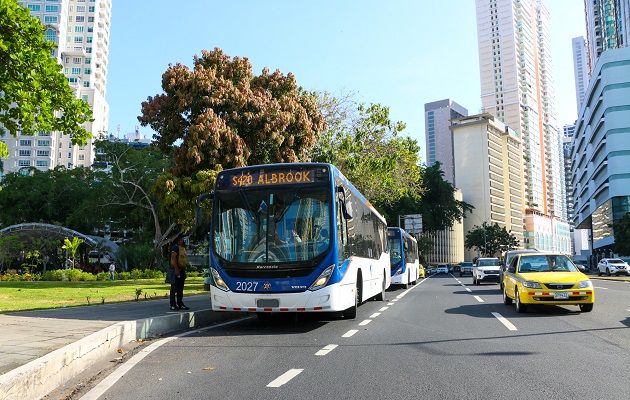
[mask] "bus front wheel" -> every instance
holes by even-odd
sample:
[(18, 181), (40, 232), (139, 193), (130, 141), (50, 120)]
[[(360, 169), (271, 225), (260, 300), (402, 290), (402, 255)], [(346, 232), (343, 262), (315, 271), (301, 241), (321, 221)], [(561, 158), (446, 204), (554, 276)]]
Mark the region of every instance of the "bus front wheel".
[(349, 308), (343, 311), (343, 317), (349, 319), (355, 319), (357, 315), (357, 311), (359, 294), (359, 288), (357, 284), (355, 287), (354, 305)]

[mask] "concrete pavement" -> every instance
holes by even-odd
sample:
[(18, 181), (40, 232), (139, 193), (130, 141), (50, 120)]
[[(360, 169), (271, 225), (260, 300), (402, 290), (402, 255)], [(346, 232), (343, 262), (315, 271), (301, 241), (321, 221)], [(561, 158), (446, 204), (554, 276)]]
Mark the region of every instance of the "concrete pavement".
[(207, 326), (231, 319), (244, 317), (247, 313), (212, 311), (209, 295), (185, 296), (184, 300), (190, 311), (170, 311), (168, 299), (148, 300), (130, 302), (0, 314), (0, 399), (38, 399), (53, 391), (57, 387), (102, 359), (119, 357), (118, 350), (127, 344), (140, 339), (146, 339), (186, 330), (190, 328)]

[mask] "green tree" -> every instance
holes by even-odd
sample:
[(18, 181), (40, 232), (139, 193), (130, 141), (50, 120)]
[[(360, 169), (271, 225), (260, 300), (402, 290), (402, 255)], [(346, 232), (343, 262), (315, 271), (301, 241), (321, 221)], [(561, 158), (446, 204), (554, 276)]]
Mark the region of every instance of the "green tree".
[(326, 126), (318, 109), (313, 95), (298, 87), (295, 77), (290, 73), (286, 76), (277, 70), (272, 74), (265, 68), (259, 76), (254, 75), (249, 59), (237, 57), (231, 58), (216, 47), (213, 51), (202, 51), (202, 57), (194, 56), (194, 70), (182, 64), (170, 65), (162, 78), (163, 93), (147, 99), (142, 105), (142, 114), (138, 119), (142, 126), (150, 126), (155, 132), (156, 145), (164, 152), (174, 151), (176, 167), (172, 170), (173, 176), (191, 176), (198, 171), (211, 171), (218, 165), (227, 168), (247, 165), (307, 160), (309, 151), (315, 142), (316, 134)]
[(437, 162), (431, 166), (425, 168), (422, 175), (423, 179), (421, 204), (419, 208), (423, 218), (423, 230), (426, 232), (436, 232), (452, 226), (455, 222), (462, 220), (466, 212), (472, 212), (473, 206), (463, 201), (456, 200), (454, 194), (456, 190), (451, 183), (444, 179), (444, 173), (441, 169), (441, 164)]
[(630, 256), (630, 213), (626, 213), (621, 219), (613, 223), (613, 229), (614, 233), (615, 241), (613, 245), (613, 249), (614, 253), (624, 256)]
[[(58, 131), (71, 135), (73, 144), (85, 145), (91, 134), (81, 125), (91, 119), (91, 111), (87, 103), (75, 97), (66, 78), (61, 71), (63, 67), (50, 55), (56, 46), (53, 42), (45, 40), (46, 29), (38, 19), (31, 17), (28, 9), (19, 5), (17, 0), (0, 0), (0, 92), (0, 123), (12, 135), (34, 135), (40, 132), (49, 132)], [(8, 156), (7, 146), (0, 141), (0, 157)]]
[(405, 128), (404, 123), (390, 121), (389, 108), (378, 104), (365, 105), (356, 103), (351, 94), (338, 99), (331, 96), (327, 93), (318, 94), (318, 105), (329, 129), (321, 134), (311, 153), (312, 161), (327, 162), (336, 165), (367, 199), (390, 220), (396, 219), (402, 208), (406, 207), (412, 209), (419, 204), (422, 188), (421, 170), (419, 156), (420, 148), (416, 141), (400, 135)]
[(28, 175), (20, 172), (6, 174), (2, 179), (3, 189), (0, 193), (0, 224), (7, 226), (22, 223), (39, 222), (60, 225), (82, 232), (93, 231), (95, 214), (99, 211), (86, 206), (86, 201), (93, 195), (99, 181), (98, 174), (94, 174), (90, 168), (78, 168), (69, 170), (61, 166), (54, 169), (45, 171), (39, 171), (32, 167)]
[(506, 251), (518, 248), (518, 239), (504, 227), (500, 227), (496, 222), (494, 225), (488, 225), (484, 223), (482, 226), (475, 226), (467, 233), (464, 245), (467, 250), (474, 249), (481, 253), (483, 257), (492, 257), (503, 254)]
[(84, 240), (77, 237), (73, 237), (71, 241), (67, 238), (64, 239), (64, 245), (61, 247), (69, 253), (71, 261), (71, 267), (73, 270), (74, 266), (75, 262), (74, 263), (76, 252), (77, 252), (79, 247), (84, 241)]
[(147, 263), (146, 267), (152, 268), (163, 244), (171, 237), (176, 235), (181, 231), (179, 221), (168, 214), (160, 211), (163, 205), (163, 198), (154, 191), (155, 186), (163, 174), (174, 166), (172, 157), (164, 154), (155, 147), (149, 146), (142, 148), (136, 148), (119, 142), (99, 141), (95, 145), (101, 155), (97, 166), (105, 168), (108, 172), (101, 178), (98, 188), (98, 208), (107, 209), (105, 213), (110, 221), (122, 228), (137, 232), (141, 234), (139, 242), (151, 242), (153, 250), (153, 256), (144, 259)]

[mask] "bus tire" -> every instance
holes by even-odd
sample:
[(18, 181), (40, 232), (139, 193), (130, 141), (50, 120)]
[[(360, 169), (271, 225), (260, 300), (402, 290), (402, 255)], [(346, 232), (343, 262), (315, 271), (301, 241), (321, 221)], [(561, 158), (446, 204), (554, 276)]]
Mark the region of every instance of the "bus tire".
[(343, 317), (347, 319), (355, 319), (357, 315), (357, 309), (359, 300), (358, 300), (360, 293), (359, 295), (359, 290), (358, 283), (355, 287), (354, 305), (350, 307), (342, 312)]
[(408, 277), (407, 281), (403, 285), (405, 289), (408, 289), (409, 287), (410, 279), (411, 281), (410, 270), (408, 273)]
[(382, 289), (380, 293), (375, 296), (375, 300), (380, 301), (385, 301), (385, 293), (386, 289), (385, 287), (386, 283), (386, 279), (385, 274), (383, 276)]

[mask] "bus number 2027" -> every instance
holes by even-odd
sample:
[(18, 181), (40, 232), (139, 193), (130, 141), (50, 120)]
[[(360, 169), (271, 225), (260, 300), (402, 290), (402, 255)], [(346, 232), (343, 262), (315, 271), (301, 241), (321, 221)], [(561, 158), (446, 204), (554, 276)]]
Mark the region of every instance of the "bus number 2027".
[(241, 291), (250, 292), (255, 291), (258, 284), (258, 282), (237, 282), (236, 285), (236, 291)]

